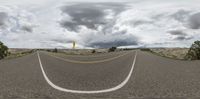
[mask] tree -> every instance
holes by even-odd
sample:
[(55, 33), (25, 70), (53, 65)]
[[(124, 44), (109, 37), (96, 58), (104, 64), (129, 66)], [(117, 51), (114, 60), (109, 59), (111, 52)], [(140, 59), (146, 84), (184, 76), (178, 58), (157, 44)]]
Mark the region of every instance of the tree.
[(200, 60), (200, 41), (195, 41), (190, 48), (186, 56), (186, 59), (193, 60)]
[(92, 53), (96, 53), (96, 50), (92, 50)]
[(52, 51), (55, 53), (59, 52), (58, 51), (58, 49), (56, 48)]
[(7, 45), (6, 47), (0, 40), (0, 59), (2, 59), (8, 55), (9, 54), (8, 49)]
[(108, 52), (113, 52), (118, 48), (114, 47), (110, 47), (112, 48), (109, 48)]
[(139, 50), (144, 51), (151, 51), (151, 49), (147, 48), (142, 48)]

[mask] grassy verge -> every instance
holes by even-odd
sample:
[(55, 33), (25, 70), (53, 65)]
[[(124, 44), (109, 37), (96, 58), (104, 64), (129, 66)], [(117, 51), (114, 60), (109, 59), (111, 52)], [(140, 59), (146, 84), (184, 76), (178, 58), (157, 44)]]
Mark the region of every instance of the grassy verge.
[(6, 57), (3, 59), (11, 59), (21, 57), (26, 55), (31, 54), (35, 52), (35, 50), (28, 50), (30, 51), (25, 51), (21, 52), (11, 53)]
[(164, 49), (160, 48), (162, 49), (157, 48), (159, 49), (147, 49), (143, 50), (142, 48), (142, 51), (145, 51), (153, 54), (159, 56), (171, 59), (180, 60), (188, 60), (186, 59), (185, 58), (185, 57), (187, 53), (188, 49), (180, 48), (162, 48)]

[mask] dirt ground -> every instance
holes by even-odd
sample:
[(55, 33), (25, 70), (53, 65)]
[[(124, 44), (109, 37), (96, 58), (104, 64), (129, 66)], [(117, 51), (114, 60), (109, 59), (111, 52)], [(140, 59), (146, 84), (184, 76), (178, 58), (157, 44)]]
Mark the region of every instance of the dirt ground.
[(157, 54), (158, 55), (170, 58), (177, 59), (184, 59), (189, 49), (187, 48), (153, 48), (155, 49), (151, 49), (153, 53)]

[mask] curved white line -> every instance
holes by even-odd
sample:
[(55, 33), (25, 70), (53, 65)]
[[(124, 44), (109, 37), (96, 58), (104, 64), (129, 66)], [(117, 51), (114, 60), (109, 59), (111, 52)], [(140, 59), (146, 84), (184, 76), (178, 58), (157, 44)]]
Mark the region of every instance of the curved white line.
[(47, 76), (44, 70), (40, 57), (39, 52), (37, 52), (37, 54), (39, 62), (42, 72), (43, 75), (48, 84), (55, 89), (59, 90), (60, 91), (71, 93), (75, 93), (86, 94), (90, 94), (103, 93), (115, 91), (121, 88), (126, 85), (126, 84), (129, 80), (133, 71), (135, 63), (136, 63), (137, 54), (137, 50), (133, 61), (133, 63), (131, 69), (128, 75), (124, 81), (118, 85), (114, 87), (108, 89), (100, 90), (88, 91), (76, 90), (66, 89), (58, 86), (52, 83), (48, 77)]

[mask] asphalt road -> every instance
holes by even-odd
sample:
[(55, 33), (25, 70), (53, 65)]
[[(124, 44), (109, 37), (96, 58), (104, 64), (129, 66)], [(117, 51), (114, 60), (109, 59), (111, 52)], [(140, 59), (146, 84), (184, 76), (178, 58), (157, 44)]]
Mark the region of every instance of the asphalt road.
[[(137, 58), (135, 58), (136, 52), (134, 51), (130, 51), (128, 52), (124, 52), (100, 55), (96, 56), (68, 56), (57, 54), (53, 54), (42, 52), (32, 54), (22, 57), (14, 59), (0, 61), (0, 99), (123, 99), (160, 98), (185, 99), (200, 98), (200, 61), (185, 61), (175, 60), (169, 59), (154, 55), (150, 53), (138, 51), (137, 54)], [(88, 94), (80, 93), (76, 93), (76, 91), (80, 91), (87, 92), (110, 89), (116, 87), (116, 89), (103, 93), (94, 93)], [(73, 92), (68, 92), (60, 91), (59, 88), (67, 89)], [(50, 82), (45, 79), (44, 71)], [(128, 77), (132, 68), (134, 69), (129, 78)], [(55, 85), (60, 88), (53, 87), (51, 83)], [(41, 64), (38, 62), (40, 57)], [(120, 87), (119, 85), (123, 85)]]

